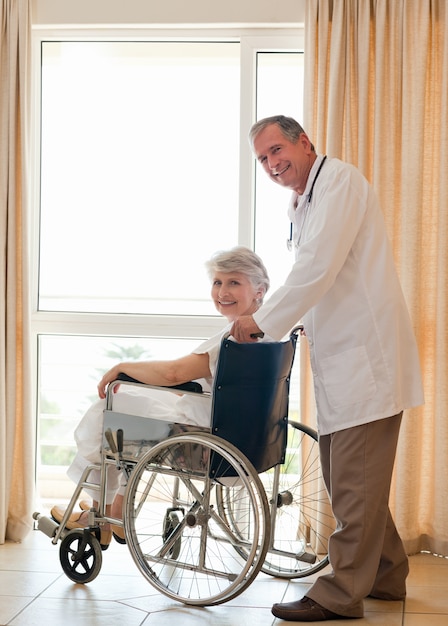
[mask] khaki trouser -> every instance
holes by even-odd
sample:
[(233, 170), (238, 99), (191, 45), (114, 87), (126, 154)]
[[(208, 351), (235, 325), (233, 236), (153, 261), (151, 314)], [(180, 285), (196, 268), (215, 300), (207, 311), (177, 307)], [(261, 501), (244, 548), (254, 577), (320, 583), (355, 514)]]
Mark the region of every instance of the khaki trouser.
[(406, 591), (405, 582), (409, 570), (407, 557), (389, 510), (388, 504), (391, 480), (402, 413), (391, 417), (337, 432), (320, 438), (319, 444), (323, 476), (330, 498), (337, 526), (329, 541), (329, 556), (333, 573), (319, 577), (307, 593), (309, 597), (335, 613), (349, 617), (363, 617), (363, 598), (369, 595), (385, 599), (404, 599)]

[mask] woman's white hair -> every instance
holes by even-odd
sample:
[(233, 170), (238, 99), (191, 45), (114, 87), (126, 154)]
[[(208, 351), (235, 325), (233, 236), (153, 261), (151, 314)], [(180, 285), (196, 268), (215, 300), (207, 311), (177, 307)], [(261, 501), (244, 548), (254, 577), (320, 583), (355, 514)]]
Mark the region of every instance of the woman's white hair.
[(211, 281), (217, 271), (225, 273), (238, 272), (244, 274), (248, 278), (255, 289), (262, 292), (261, 302), (270, 285), (269, 277), (266, 269), (260, 257), (250, 249), (243, 246), (238, 246), (231, 249), (214, 253), (210, 259), (206, 263), (206, 268)]

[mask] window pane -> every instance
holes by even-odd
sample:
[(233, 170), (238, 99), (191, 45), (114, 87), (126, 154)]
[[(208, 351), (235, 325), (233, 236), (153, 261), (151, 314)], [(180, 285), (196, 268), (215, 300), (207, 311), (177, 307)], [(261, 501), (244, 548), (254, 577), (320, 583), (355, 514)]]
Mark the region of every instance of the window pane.
[(103, 373), (118, 362), (125, 360), (165, 359), (176, 358), (189, 353), (200, 343), (200, 339), (167, 339), (131, 337), (94, 337), (47, 335), (40, 335), (39, 340), (39, 389), (38, 416), (39, 432), (37, 462), (37, 489), (39, 497), (54, 504), (56, 498), (69, 498), (75, 487), (66, 476), (66, 470), (74, 457), (76, 450), (73, 432), (85, 412), (92, 403), (98, 400), (96, 387)]
[[(293, 253), (287, 250), (286, 243), (289, 233), (289, 222), (287, 216), (287, 208), (291, 192), (272, 182), (257, 164), (256, 175), (256, 204), (255, 245), (257, 253), (263, 258), (269, 271), (271, 279), (271, 293), (283, 283), (294, 260)], [(273, 115), (281, 114), (295, 118), (301, 124), (303, 116), (303, 53), (285, 52), (257, 54), (257, 120)]]
[(41, 216), (39, 310), (169, 314), (216, 314), (208, 296), (209, 282), (204, 270), (204, 262), (215, 250), (232, 246), (237, 242), (239, 146), (239, 43), (96, 42), (43, 42), (42, 47), (42, 113)]

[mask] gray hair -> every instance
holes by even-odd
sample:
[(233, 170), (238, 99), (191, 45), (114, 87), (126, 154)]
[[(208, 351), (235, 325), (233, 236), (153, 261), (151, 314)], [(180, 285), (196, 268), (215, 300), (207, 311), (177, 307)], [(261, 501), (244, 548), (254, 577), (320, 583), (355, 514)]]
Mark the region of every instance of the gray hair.
[[(306, 131), (303, 128), (295, 119), (281, 115), (272, 116), (264, 118), (254, 123), (249, 132), (249, 139), (252, 149), (254, 146), (254, 142), (258, 134), (270, 125), (277, 125), (284, 137), (292, 143), (297, 143), (300, 135)], [(314, 147), (312, 144), (312, 149), (314, 152)]]
[(261, 291), (263, 297), (268, 290), (270, 285), (268, 273), (260, 257), (250, 249), (243, 246), (238, 246), (229, 250), (223, 251), (219, 251), (213, 254), (209, 261), (206, 262), (206, 267), (210, 280), (213, 280), (214, 272), (221, 272), (225, 273), (238, 272), (244, 274), (250, 281), (254, 288)]

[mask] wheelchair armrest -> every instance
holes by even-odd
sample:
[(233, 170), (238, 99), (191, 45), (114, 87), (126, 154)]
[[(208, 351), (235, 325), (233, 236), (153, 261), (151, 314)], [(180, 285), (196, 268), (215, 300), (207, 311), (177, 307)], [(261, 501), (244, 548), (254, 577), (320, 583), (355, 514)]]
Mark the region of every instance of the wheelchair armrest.
[[(195, 393), (203, 393), (202, 387), (199, 382), (191, 381), (184, 383), (178, 385), (167, 387), (167, 389), (175, 389)], [(120, 373), (117, 378), (117, 380), (133, 383), (142, 384), (139, 380), (133, 378), (124, 373)]]

